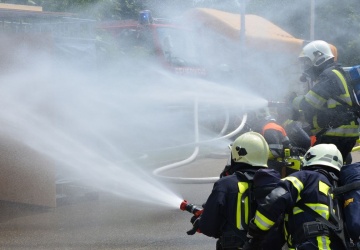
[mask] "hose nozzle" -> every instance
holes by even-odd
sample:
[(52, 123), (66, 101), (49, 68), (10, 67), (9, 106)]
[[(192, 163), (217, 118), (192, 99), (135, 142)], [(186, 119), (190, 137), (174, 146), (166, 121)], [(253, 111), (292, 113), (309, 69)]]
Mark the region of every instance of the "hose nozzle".
[(196, 216), (200, 216), (202, 214), (203, 210), (204, 209), (200, 208), (193, 204), (189, 204), (185, 199), (182, 203), (181, 201), (180, 208), (180, 210), (184, 211), (188, 211), (190, 213), (194, 214)]

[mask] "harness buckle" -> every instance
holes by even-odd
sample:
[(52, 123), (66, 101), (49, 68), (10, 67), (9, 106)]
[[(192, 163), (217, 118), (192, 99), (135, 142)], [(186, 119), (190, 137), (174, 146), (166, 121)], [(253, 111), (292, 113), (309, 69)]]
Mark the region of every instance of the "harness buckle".
[(313, 222), (308, 222), (303, 224), (303, 230), (304, 236), (306, 239), (313, 238), (319, 236), (328, 236), (330, 235), (330, 231), (328, 227), (320, 222), (315, 221)]

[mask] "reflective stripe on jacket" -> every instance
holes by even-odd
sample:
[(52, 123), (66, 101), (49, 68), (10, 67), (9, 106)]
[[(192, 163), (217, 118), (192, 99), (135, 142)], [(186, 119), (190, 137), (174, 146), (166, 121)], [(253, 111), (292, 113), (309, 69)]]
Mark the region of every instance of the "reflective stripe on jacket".
[[(307, 244), (299, 236), (299, 231), (304, 223), (316, 221), (313, 215), (299, 208), (297, 204), (303, 203), (312, 209), (326, 219), (329, 219), (330, 210), (329, 197), (328, 193), (332, 185), (327, 177), (323, 174), (315, 171), (304, 170), (296, 172), (289, 176), (284, 178), (270, 194), (266, 198), (266, 202), (259, 205), (255, 215), (254, 222), (258, 228), (264, 231), (269, 230), (280, 215), (285, 213), (285, 231), (288, 244), (290, 249), (301, 246), (301, 244)], [(334, 237), (327, 235), (318, 235), (306, 240), (315, 246), (319, 249), (337, 249), (336, 240), (333, 243)]]
[[(325, 70), (321, 75), (319, 82), (302, 98), (297, 98), (294, 104), (299, 103), (299, 108), (307, 112), (313, 113), (312, 121), (308, 121), (314, 126), (312, 132), (315, 134), (325, 128), (319, 125), (319, 115), (326, 113), (326, 110), (335, 112), (341, 106), (345, 109), (342, 104), (331, 98), (332, 93), (336, 95), (336, 97), (347, 103), (350, 107), (353, 105), (346, 80), (340, 71), (335, 68), (335, 66)], [(342, 113), (338, 117), (334, 115), (334, 119), (340, 119), (336, 122), (340, 122), (339, 126), (331, 128), (331, 127), (324, 132), (324, 135), (330, 136), (351, 137), (358, 137), (359, 133), (359, 125), (355, 118), (351, 121), (345, 121), (343, 118), (343, 111), (338, 111)], [(345, 122), (341, 123), (343, 119), (344, 121)]]
[[(237, 171), (232, 175), (226, 176), (215, 182), (212, 191), (205, 204), (199, 225), (200, 231), (204, 234), (211, 237), (218, 238), (226, 231), (233, 231), (235, 226), (246, 234), (245, 227), (246, 229), (250, 218), (254, 215), (254, 211), (256, 208), (256, 203), (254, 200), (250, 200), (248, 195), (249, 185), (244, 175)], [(255, 173), (256, 169), (252, 170), (243, 170), (251, 176)], [(250, 204), (252, 208), (250, 212)]]

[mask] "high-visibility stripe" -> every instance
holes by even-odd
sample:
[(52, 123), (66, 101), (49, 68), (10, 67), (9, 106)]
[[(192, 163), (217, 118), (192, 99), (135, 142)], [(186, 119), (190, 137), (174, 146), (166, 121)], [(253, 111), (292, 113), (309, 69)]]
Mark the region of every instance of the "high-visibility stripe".
[(254, 222), (258, 228), (262, 230), (262, 231), (266, 231), (270, 229), (275, 223), (276, 222), (272, 221), (266, 217), (258, 211), (256, 211), (255, 218), (254, 217)]
[(327, 196), (330, 188), (330, 186), (325, 183), (321, 181), (319, 181), (319, 191), (325, 195), (326, 196)]
[(317, 239), (318, 249), (326, 250), (331, 249), (330, 246), (330, 240), (328, 236), (317, 236), (316, 239)]
[[(350, 137), (359, 137), (359, 127), (354, 121), (350, 123), (352, 124), (344, 125), (340, 126), (336, 128), (330, 128), (323, 134), (329, 136)], [(331, 98), (328, 101), (313, 91), (311, 89), (305, 96), (305, 100), (310, 104), (316, 108), (320, 110), (324, 105), (326, 103), (328, 109), (332, 109), (342, 104)], [(332, 71), (339, 79), (341, 83), (339, 86), (344, 93), (338, 97), (352, 107), (352, 102), (348, 86), (346, 80), (340, 71), (334, 69)], [(311, 130), (315, 134), (321, 131), (321, 129), (317, 121), (317, 117), (316, 114), (313, 118), (312, 123), (315, 129)]]
[(305, 96), (305, 100), (313, 106), (318, 109), (321, 109), (324, 104), (325, 104), (327, 100), (322, 97), (313, 91), (311, 89)]
[(300, 96), (295, 97), (293, 101), (292, 100), (292, 105), (294, 109), (299, 110), (300, 110), (300, 104), (305, 97), (304, 95), (300, 95)]
[(287, 180), (291, 182), (293, 186), (297, 189), (298, 193), (297, 201), (299, 201), (301, 197), (300, 196), (301, 191), (304, 189), (304, 186), (302, 182), (297, 178), (293, 176), (288, 176), (282, 179), (283, 180)]
[(285, 127), (289, 125), (295, 121), (288, 119), (283, 123), (283, 127)]
[[(309, 207), (324, 218), (328, 220), (329, 218), (329, 208), (327, 205), (319, 203), (306, 203), (305, 205)], [(319, 249), (328, 249), (330, 250), (330, 240), (328, 236), (318, 236), (316, 237), (318, 248)], [(293, 212), (294, 215), (299, 213), (304, 212), (303, 210), (298, 207), (294, 207)]]
[(359, 126), (354, 123), (356, 122), (351, 122), (351, 124), (349, 125), (343, 125), (337, 128), (332, 128), (326, 131), (325, 135), (332, 136), (352, 137), (356, 137), (359, 136)]
[(324, 218), (328, 220), (330, 215), (329, 213), (329, 209), (330, 210), (328, 206), (324, 204), (318, 203), (310, 204), (312, 203), (308, 203), (304, 204), (306, 205), (312, 209)]
[[(329, 219), (329, 207), (326, 205), (319, 203), (306, 203), (305, 205), (309, 207), (324, 218), (327, 219)], [(304, 212), (301, 208), (297, 207), (294, 207), (293, 210), (293, 214), (298, 214)]]
[(245, 223), (248, 224), (249, 218), (248, 219), (249, 213), (249, 201), (247, 196), (244, 200), (245, 204), (243, 205), (242, 206), (242, 201), (243, 195), (248, 188), (249, 188), (249, 184), (246, 182), (238, 182), (238, 188), (239, 190), (237, 199), (237, 203), (236, 222), (237, 229), (244, 230), (244, 225), (241, 224), (241, 215), (244, 208), (245, 219)]
[[(335, 128), (330, 128), (323, 134), (325, 135), (332, 136), (351, 137), (358, 137), (359, 135), (359, 126), (354, 123), (356, 122), (353, 121), (349, 124), (351, 125), (343, 125), (339, 127)], [(317, 122), (317, 118), (315, 115), (313, 118), (313, 124), (315, 128), (311, 132), (315, 134), (322, 130), (322, 128), (320, 128)]]
[(339, 71), (334, 69), (334, 70), (331, 71), (333, 72), (337, 75), (341, 82), (344, 90), (345, 94), (340, 95), (341, 100), (342, 99), (351, 106), (352, 106), (352, 102), (349, 92), (348, 87), (346, 81), (344, 77)]

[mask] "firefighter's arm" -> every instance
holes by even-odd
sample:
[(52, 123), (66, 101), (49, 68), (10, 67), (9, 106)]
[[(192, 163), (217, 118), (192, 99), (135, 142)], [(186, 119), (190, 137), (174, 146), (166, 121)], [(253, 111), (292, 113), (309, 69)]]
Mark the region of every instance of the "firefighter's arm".
[(218, 238), (220, 235), (220, 229), (224, 219), (222, 208), (224, 207), (225, 201), (225, 194), (216, 181), (213, 189), (204, 206), (204, 210), (201, 216), (201, 218), (198, 222), (199, 230), (204, 234), (210, 237)]
[(301, 182), (297, 177), (293, 176), (288, 176), (280, 181), (276, 188), (269, 193), (266, 197), (262, 204), (260, 203), (254, 217), (254, 223), (258, 229), (264, 232), (268, 231), (277, 221), (285, 212), (288, 208), (292, 208), (295, 204), (298, 196), (302, 189), (302, 188), (298, 186), (303, 186)]
[(288, 191), (282, 187), (278, 187), (273, 190), (270, 194), (265, 197), (264, 203), (259, 204), (258, 208), (255, 214), (254, 223), (260, 230), (264, 231), (268, 231), (275, 223), (280, 216), (280, 215), (284, 213), (288, 205), (288, 200), (290, 196)]
[(301, 96), (296, 96), (292, 101), (292, 105), (293, 109), (298, 110), (300, 110), (300, 104), (304, 99), (304, 95), (299, 95)]
[(244, 244), (243, 250), (254, 250), (261, 249), (263, 241), (265, 237), (269, 231), (276, 223), (281, 214), (284, 213), (287, 206), (287, 200), (290, 196), (288, 191), (282, 187), (278, 186), (266, 197), (264, 203), (260, 204), (254, 218), (250, 221), (249, 225), (248, 236), (249, 240)]

